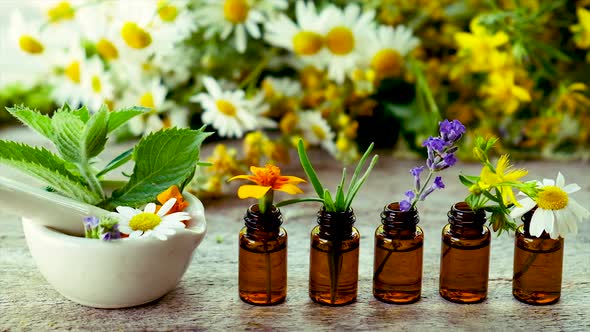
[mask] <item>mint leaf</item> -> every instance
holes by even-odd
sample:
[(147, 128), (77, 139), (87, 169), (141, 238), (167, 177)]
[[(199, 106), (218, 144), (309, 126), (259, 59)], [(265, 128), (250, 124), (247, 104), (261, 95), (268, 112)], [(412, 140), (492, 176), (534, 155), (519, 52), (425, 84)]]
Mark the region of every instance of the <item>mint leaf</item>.
[(42, 114), (37, 111), (32, 110), (27, 107), (22, 105), (11, 108), (6, 108), (8, 112), (22, 122), (22, 123), (38, 132), (40, 134), (51, 140), (53, 135), (52, 132), (51, 119), (47, 116)]
[[(90, 113), (86, 106), (83, 106), (77, 110), (69, 110), (69, 106), (66, 108), (62, 108), (62, 110), (65, 110), (70, 112), (75, 115), (81, 120), (85, 123), (90, 119)], [(101, 109), (98, 111), (102, 110), (102, 106)]]
[(133, 173), (129, 181), (124, 187), (114, 191), (110, 200), (104, 204), (111, 210), (120, 205), (135, 207), (154, 201), (157, 195), (173, 185), (181, 186), (193, 173), (199, 159), (200, 147), (205, 138), (212, 134), (203, 132), (203, 128), (196, 130), (171, 128), (166, 130), (160, 131), (143, 138), (136, 147), (133, 155), (135, 162)]
[(128, 108), (119, 110), (111, 112), (110, 113), (108, 124), (108, 131), (109, 133), (121, 126), (131, 119), (136, 116), (144, 113), (150, 109), (142, 107), (132, 107)]
[(106, 167), (95, 176), (100, 177), (109, 172), (125, 164), (132, 159), (133, 153), (134, 148), (131, 148), (121, 154), (113, 159), (111, 162), (109, 162)]
[(86, 161), (87, 158), (83, 155), (81, 145), (84, 142), (83, 137), (85, 124), (80, 118), (71, 112), (63, 111), (58, 111), (53, 116), (52, 121), (52, 127), (54, 132), (53, 141), (62, 157), (67, 161), (81, 164)]
[(90, 190), (83, 179), (71, 173), (68, 169), (74, 167), (44, 148), (35, 148), (19, 143), (0, 140), (0, 163), (12, 167), (44, 182), (57, 191), (68, 197), (91, 204), (96, 204), (101, 201), (100, 196)]
[(84, 152), (82, 152), (86, 160), (97, 156), (101, 152), (103, 151), (107, 141), (107, 124), (109, 120), (109, 114), (107, 108), (101, 108), (97, 113), (93, 114), (87, 122), (82, 136), (84, 140), (83, 145)]

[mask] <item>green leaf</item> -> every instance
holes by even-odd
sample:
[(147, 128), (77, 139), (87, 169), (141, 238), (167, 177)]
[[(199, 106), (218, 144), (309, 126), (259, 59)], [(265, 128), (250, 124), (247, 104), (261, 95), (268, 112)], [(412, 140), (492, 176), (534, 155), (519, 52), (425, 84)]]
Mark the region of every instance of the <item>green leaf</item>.
[(173, 185), (181, 186), (193, 172), (199, 159), (200, 147), (205, 138), (212, 134), (203, 132), (203, 129), (197, 130), (173, 128), (156, 132), (142, 139), (135, 148), (133, 156), (135, 163), (133, 173), (128, 183), (123, 187), (113, 192), (113, 196), (105, 205), (111, 209), (120, 205), (136, 207), (154, 200), (157, 195)]
[(324, 189), (310, 161), (305, 150), (304, 144), (302, 140), (299, 140), (298, 145), (298, 153), (301, 165), (313, 186), (317, 194), (320, 198), (324, 197)]
[(40, 134), (51, 140), (53, 136), (51, 121), (49, 117), (38, 112), (21, 105), (22, 106), (16, 106), (12, 108), (7, 108), (8, 112), (22, 122), (22, 123), (38, 132)]
[(459, 175), (460, 182), (464, 185), (468, 187), (470, 187), (475, 184), (475, 182), (471, 180), (466, 176), (462, 175)]
[(25, 173), (42, 181), (65, 196), (90, 204), (97, 204), (101, 200), (100, 196), (90, 190), (84, 179), (77, 176), (68, 171), (72, 166), (54, 154), (43, 148), (35, 148), (19, 143), (0, 140), (0, 163), (7, 165)]
[(354, 198), (360, 189), (367, 179), (370, 173), (374, 167), (378, 160), (378, 155), (376, 155), (372, 158), (371, 162), (368, 167), (364, 174), (358, 182), (348, 191), (346, 199), (346, 203), (343, 211), (347, 211), (350, 207)]
[(104, 169), (97, 174), (97, 177), (100, 177), (107, 173), (112, 171), (120, 167), (125, 164), (132, 159), (133, 155), (133, 148), (131, 148), (121, 154), (113, 159)]
[(93, 114), (86, 124), (83, 134), (84, 157), (88, 160), (97, 156), (103, 151), (107, 141), (107, 126), (109, 119), (109, 114), (107, 108), (101, 108), (97, 113)]
[(337, 209), (342, 209), (344, 208), (345, 200), (344, 189), (346, 174), (346, 168), (343, 168), (342, 174), (341, 181), (337, 189), (335, 201), (335, 205)]
[[(83, 106), (77, 110), (75, 110), (69, 111), (69, 105), (68, 107), (68, 111), (73, 114), (77, 116), (82, 122), (87, 123), (90, 118), (90, 113), (86, 106)], [(101, 108), (99, 111), (99, 112), (103, 110), (102, 106)]]
[[(358, 177), (364, 166), (368, 157), (374, 146), (374, 143), (371, 143), (359, 161), (351, 179), (347, 194), (349, 194), (350, 190), (354, 187)], [(348, 201), (348, 196), (347, 199)]]
[(132, 107), (130, 108), (121, 109), (116, 111), (110, 112), (109, 116), (108, 125), (108, 131), (109, 133), (120, 127), (131, 119), (136, 116), (144, 113), (150, 110), (149, 108), (139, 107)]
[(52, 119), (52, 126), (54, 133), (54, 137), (53, 141), (58, 151), (65, 160), (79, 164), (84, 163), (87, 159), (82, 152), (83, 137), (85, 129), (85, 124), (79, 117), (70, 112), (60, 111), (55, 113)]
[(335, 207), (334, 202), (330, 193), (328, 189), (325, 189), (323, 195), (323, 200), (326, 211), (331, 212), (338, 212)]

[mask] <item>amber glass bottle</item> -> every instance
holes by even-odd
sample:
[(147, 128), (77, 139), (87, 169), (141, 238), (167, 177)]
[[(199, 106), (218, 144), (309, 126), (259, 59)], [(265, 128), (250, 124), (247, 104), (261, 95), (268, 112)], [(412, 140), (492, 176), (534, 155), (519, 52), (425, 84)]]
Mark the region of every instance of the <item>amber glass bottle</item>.
[(259, 212), (258, 204), (249, 207), (244, 218), (245, 226), (241, 231), (239, 237), (239, 295), (242, 300), (248, 303), (258, 305), (271, 305), (280, 303), (285, 300), (287, 291), (287, 232), (281, 227), (282, 217), (280, 210), (273, 206), (271, 210), (264, 215)]
[(513, 284), (513, 294), (515, 298), (522, 302), (537, 305), (553, 304), (559, 300), (561, 293), (562, 271), (563, 261), (564, 243), (563, 238), (555, 239), (551, 239), (548, 233), (543, 232), (540, 237), (535, 237), (529, 234), (529, 227), (534, 210), (529, 212), (522, 217), (523, 224), (516, 230), (515, 239), (514, 267)]
[(356, 301), (358, 284), (359, 245), (360, 235), (358, 231), (353, 225), (356, 219), (352, 210), (345, 212), (326, 212), (323, 207), (318, 213), (318, 226), (314, 227), (311, 233), (310, 268), (309, 291), (310, 298), (317, 303), (328, 305), (344, 305)]
[(381, 214), (381, 224), (375, 232), (375, 241), (373, 287), (373, 294), (378, 300), (389, 303), (406, 304), (418, 301), (421, 295), (423, 256), (423, 247), (424, 235), (422, 229), (418, 226), (419, 218), (416, 208), (409, 211), (401, 211), (398, 202), (387, 205)]
[(486, 216), (483, 210), (474, 211), (464, 202), (454, 204), (448, 214), (448, 224), (442, 229), (442, 243), (439, 286), (440, 295), (451, 302), (462, 303), (476, 303), (485, 300), (487, 295), (491, 238), (489, 229), (485, 226)]

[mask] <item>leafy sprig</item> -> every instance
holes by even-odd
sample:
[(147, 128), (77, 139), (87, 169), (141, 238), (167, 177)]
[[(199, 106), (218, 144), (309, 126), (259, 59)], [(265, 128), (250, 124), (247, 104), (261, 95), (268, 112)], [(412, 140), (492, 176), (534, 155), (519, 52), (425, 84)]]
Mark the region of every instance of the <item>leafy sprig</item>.
[(298, 153), (301, 164), (319, 198), (307, 198), (284, 201), (277, 204), (277, 206), (282, 206), (298, 202), (307, 201), (318, 201), (323, 202), (326, 212), (346, 212), (350, 209), (353, 200), (360, 189), (367, 179), (371, 171), (374, 167), (378, 160), (378, 155), (374, 156), (362, 176), (361, 173), (372, 150), (374, 145), (371, 144), (361, 158), (350, 181), (347, 189), (345, 189), (346, 175), (345, 167), (342, 172), (342, 177), (340, 183), (337, 188), (335, 195), (332, 195), (329, 190), (322, 185), (310, 161), (305, 149), (304, 143), (301, 139), (298, 143)]

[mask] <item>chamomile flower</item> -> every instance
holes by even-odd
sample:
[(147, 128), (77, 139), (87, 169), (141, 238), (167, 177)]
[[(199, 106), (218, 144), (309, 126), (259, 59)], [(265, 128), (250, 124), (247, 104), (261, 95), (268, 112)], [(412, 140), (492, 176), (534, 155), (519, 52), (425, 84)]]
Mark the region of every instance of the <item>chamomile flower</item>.
[(205, 0), (205, 4), (200, 8), (195, 11), (196, 18), (205, 28), (205, 38), (209, 39), (218, 34), (222, 40), (226, 40), (233, 31), (234, 35), (234, 41), (236, 50), (241, 53), (245, 52), (247, 45), (247, 34), (256, 39), (260, 38), (262, 34), (259, 25), (264, 22), (265, 16), (254, 4), (252, 0)]
[(323, 10), (320, 14), (327, 23), (324, 34), (325, 51), (322, 55), (322, 62), (327, 65), (328, 73), (329, 78), (340, 84), (344, 82), (346, 75), (351, 73), (356, 68), (362, 56), (363, 51), (370, 45), (370, 36), (374, 28), (374, 20), (375, 12), (371, 10), (361, 12), (360, 7), (356, 4), (349, 4), (342, 10), (335, 6), (330, 6)]
[(47, 54), (47, 50), (51, 48), (48, 44), (50, 35), (41, 29), (43, 23), (39, 21), (28, 20), (26, 23), (20, 11), (13, 11), (10, 18), (9, 34), (14, 45), (21, 53), (31, 56), (40, 57)]
[(371, 37), (372, 41), (367, 48), (367, 56), (364, 58), (368, 61), (368, 65), (380, 78), (399, 76), (403, 65), (403, 58), (419, 44), (419, 40), (412, 35), (412, 30), (402, 25), (396, 27), (382, 26), (375, 30)]
[(150, 0), (157, 2), (157, 13), (153, 24), (157, 34), (163, 39), (175, 43), (184, 39), (197, 29), (197, 23), (192, 12), (188, 8), (188, 0)]
[(112, 101), (114, 96), (114, 88), (110, 78), (110, 74), (106, 71), (102, 62), (99, 58), (95, 56), (87, 61), (86, 62), (83, 67), (83, 72), (81, 86), (85, 106), (86, 105), (90, 110), (96, 111), (106, 102)]
[(575, 184), (571, 184), (565, 185), (565, 180), (563, 175), (559, 172), (555, 181), (550, 179), (545, 179), (538, 183), (540, 191), (535, 199), (527, 197), (519, 201), (520, 207), (515, 207), (509, 215), (513, 218), (519, 218), (534, 208), (537, 207), (532, 216), (529, 228), (529, 232), (532, 236), (539, 237), (544, 232), (548, 233), (552, 239), (556, 239), (570, 233), (577, 233), (577, 222), (590, 217), (590, 212), (569, 196), (581, 189), (579, 185)]
[(54, 86), (52, 93), (52, 98), (59, 104), (67, 103), (71, 106), (76, 106), (82, 103), (84, 99), (82, 84), (84, 65), (86, 61), (86, 55), (79, 42), (73, 42), (67, 49), (63, 49), (56, 53), (52, 57), (52, 61), (57, 68), (60, 74), (52, 78)]
[(284, 14), (279, 15), (276, 19), (270, 20), (265, 26), (265, 40), (272, 45), (284, 48), (294, 53), (298, 56), (305, 62), (320, 67), (320, 65), (318, 57), (324, 46), (324, 39), (322, 35), (325, 26), (323, 18), (318, 14), (315, 6), (312, 1), (307, 2), (300, 0), (296, 2), (296, 23)]
[(241, 138), (245, 132), (253, 130), (270, 124), (269, 120), (262, 117), (260, 113), (265, 111), (262, 101), (264, 97), (260, 95), (251, 100), (246, 99), (244, 91), (240, 90), (229, 90), (223, 91), (217, 81), (210, 77), (203, 77), (203, 83), (208, 93), (200, 93), (192, 97), (191, 101), (200, 103), (204, 111), (201, 118), (203, 123), (212, 125), (221, 137), (234, 137)]
[(269, 76), (264, 79), (262, 83), (262, 87), (267, 96), (267, 97), (284, 98), (298, 97), (302, 95), (302, 89), (301, 84), (297, 81), (287, 77), (278, 78)]
[(152, 203), (147, 204), (143, 211), (129, 207), (122, 206), (116, 207), (117, 213), (113, 214), (119, 218), (119, 230), (121, 233), (128, 234), (129, 238), (148, 237), (154, 237), (161, 240), (167, 240), (167, 237), (175, 234), (177, 229), (182, 229), (186, 226), (183, 222), (191, 219), (190, 215), (186, 212), (176, 212), (168, 215), (168, 213), (176, 202), (176, 198), (170, 198), (156, 213), (156, 204)]
[(82, 34), (84, 38), (93, 43), (98, 54), (105, 61), (112, 63), (120, 61), (124, 55), (122, 51), (125, 49), (124, 40), (121, 38), (119, 28), (109, 20), (108, 14), (105, 11), (109, 9), (105, 8), (99, 8), (99, 13), (94, 6), (81, 9), (77, 14), (80, 22)]
[(44, 12), (45, 18), (50, 25), (74, 23), (76, 18), (77, 12), (77, 7), (78, 7), (85, 2), (82, 0), (45, 0), (41, 1), (35, 1), (34, 3)]
[(153, 1), (120, 1), (116, 10), (117, 16), (113, 19), (113, 23), (119, 33), (119, 37), (123, 42), (125, 55), (137, 61), (142, 61), (154, 53), (155, 49), (160, 49), (166, 46), (171, 47), (173, 43), (164, 43), (154, 34), (153, 19), (157, 12), (157, 4)]
[(143, 135), (162, 129), (166, 126), (158, 114), (164, 111), (166, 104), (166, 96), (168, 92), (167, 88), (162, 84), (159, 78), (154, 78), (150, 80), (143, 78), (138, 78), (138, 82), (145, 82), (136, 85), (125, 97), (124, 106), (129, 106), (138, 105), (152, 110), (140, 116), (136, 116), (128, 122), (131, 133), (136, 136)]
[(302, 135), (306, 142), (312, 145), (320, 145), (333, 155), (336, 151), (334, 140), (335, 134), (331, 129), (327, 121), (322, 116), (320, 111), (306, 111), (298, 113), (298, 119), (297, 128), (301, 131)]

